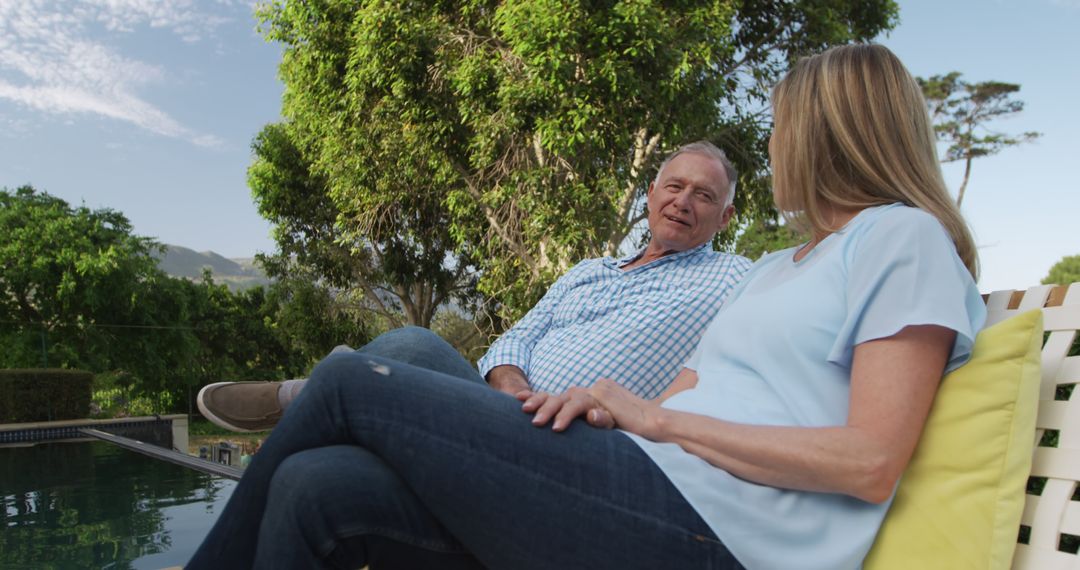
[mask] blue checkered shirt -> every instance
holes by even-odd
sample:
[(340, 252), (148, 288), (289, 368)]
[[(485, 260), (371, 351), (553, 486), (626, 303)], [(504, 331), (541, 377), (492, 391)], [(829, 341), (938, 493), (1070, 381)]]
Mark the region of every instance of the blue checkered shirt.
[(601, 378), (612, 378), (643, 398), (653, 398), (663, 392), (683, 366), (729, 291), (750, 266), (749, 260), (739, 256), (712, 251), (708, 243), (699, 247), (670, 255), (626, 271), (619, 268), (637, 258), (637, 254), (618, 260), (608, 257), (582, 261), (557, 280), (533, 309), (495, 342), (477, 364), (482, 376), (498, 365), (513, 365), (523, 370), (533, 390), (559, 394), (573, 386), (588, 386)]

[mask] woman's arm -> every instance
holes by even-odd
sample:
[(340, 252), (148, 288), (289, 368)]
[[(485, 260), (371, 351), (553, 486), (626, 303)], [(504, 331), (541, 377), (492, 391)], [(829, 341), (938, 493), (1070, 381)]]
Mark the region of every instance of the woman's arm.
[(613, 417), (617, 427), (656, 441), (679, 443), (684, 449), (741, 478), (774, 487), (847, 494), (869, 502), (881, 502), (889, 498), (918, 441), (956, 334), (946, 327), (928, 326), (908, 326), (894, 336), (858, 344), (854, 350), (848, 420), (845, 426), (818, 428), (779, 427), (738, 424), (695, 414), (667, 410), (652, 402), (639, 399), (610, 381), (598, 382), (589, 392)]

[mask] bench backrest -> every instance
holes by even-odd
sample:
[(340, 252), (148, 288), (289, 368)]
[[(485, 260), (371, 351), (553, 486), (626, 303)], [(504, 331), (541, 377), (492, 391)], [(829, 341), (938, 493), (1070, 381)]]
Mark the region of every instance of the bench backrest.
[(1080, 544), (1080, 502), (1077, 490), (1080, 479), (1080, 394), (1073, 393), (1073, 387), (1080, 382), (1080, 357), (1077, 353), (1077, 335), (1080, 328), (1080, 282), (1068, 286), (1037, 286), (1024, 291), (996, 291), (987, 297), (988, 325), (1028, 310), (1042, 308), (1047, 336), (1042, 351), (1042, 370), (1039, 407), (1035, 435), (1036, 447), (1017, 549), (1012, 562), (1015, 570), (1033, 570), (1080, 569), (1080, 555), (1076, 554)]

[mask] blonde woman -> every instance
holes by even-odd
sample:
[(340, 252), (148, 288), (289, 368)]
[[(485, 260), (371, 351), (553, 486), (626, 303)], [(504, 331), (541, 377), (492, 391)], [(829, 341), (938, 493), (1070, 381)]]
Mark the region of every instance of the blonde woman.
[[(609, 379), (556, 396), (534, 395), (522, 403), (482, 387), (430, 381), (431, 372), (361, 355), (331, 356), (315, 370), (312, 381), (256, 457), (221, 518), (188, 567), (344, 566), (382, 568), (858, 568), (870, 547), (919, 436), (942, 374), (966, 361), (985, 311), (973, 281), (977, 263), (971, 237), (942, 184), (929, 121), (917, 84), (891, 52), (878, 45), (849, 45), (799, 61), (773, 92), (775, 131), (770, 144), (776, 204), (810, 229), (809, 243), (759, 259), (716, 316), (688, 364), (658, 400), (641, 400)], [(347, 446), (355, 456), (351, 464), (319, 465), (311, 460), (330, 447)], [(378, 498), (365, 490), (389, 476), (409, 491)], [(305, 484), (322, 473), (323, 486)]]

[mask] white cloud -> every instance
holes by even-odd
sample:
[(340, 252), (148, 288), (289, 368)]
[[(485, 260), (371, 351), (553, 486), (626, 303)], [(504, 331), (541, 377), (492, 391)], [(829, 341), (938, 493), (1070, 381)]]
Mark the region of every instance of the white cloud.
[(0, 137), (11, 139), (19, 139), (23, 137), (31, 131), (31, 126), (28, 121), (22, 118), (9, 116), (5, 114), (0, 114)]
[(126, 56), (102, 41), (108, 37), (131, 32), (141, 27), (167, 30), (187, 42), (197, 42), (229, 20), (221, 15), (200, 11), (193, 0), (18, 0), (0, 2), (0, 97), (46, 113), (59, 114), (91, 114), (127, 122), (157, 134), (187, 140), (199, 146), (220, 146), (223, 142), (216, 137), (191, 130), (139, 95), (141, 87), (165, 81), (167, 73), (162, 67)]

